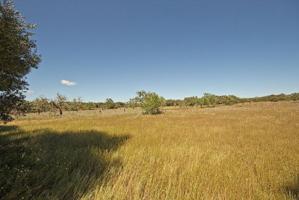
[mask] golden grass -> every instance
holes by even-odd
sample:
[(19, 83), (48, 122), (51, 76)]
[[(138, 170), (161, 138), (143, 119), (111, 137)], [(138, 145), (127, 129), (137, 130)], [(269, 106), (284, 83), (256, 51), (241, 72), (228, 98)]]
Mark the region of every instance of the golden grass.
[[(2, 186), (1, 192), (6, 198), (69, 199), (168, 199), (172, 200), (193, 199), (295, 199), (299, 197), (299, 102), (280, 102), (278, 103), (257, 103), (201, 109), (200, 108), (168, 109), (164, 114), (152, 116), (144, 116), (132, 111), (128, 113), (122, 111), (109, 114), (94, 112), (72, 115), (68, 114), (64, 117), (36, 117), (32, 116), (19, 119), (7, 126), (2, 127), (1, 139), (1, 178), (9, 177), (11, 181), (9, 187), (6, 181), (1, 181)], [(8, 159), (3, 158), (13, 157), (13, 150), (25, 152), (23, 157), (14, 154), (15, 158), (23, 159), (25, 163), (15, 163)], [(19, 166), (25, 165), (24, 172), (15, 171), (16, 176), (9, 174), (14, 165)], [(6, 163), (11, 170), (3, 170)], [(43, 163), (38, 163), (37, 158), (41, 159)], [(27, 164), (26, 156), (31, 159)], [(21, 141), (29, 136), (27, 140)]]

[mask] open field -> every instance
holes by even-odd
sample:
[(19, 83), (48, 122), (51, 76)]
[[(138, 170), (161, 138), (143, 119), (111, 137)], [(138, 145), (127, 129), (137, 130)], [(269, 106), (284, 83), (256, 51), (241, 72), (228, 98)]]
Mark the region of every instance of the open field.
[(7, 125), (0, 127), (0, 196), (4, 199), (70, 199), (165, 199), (173, 200), (192, 199), (299, 199), (299, 102), (279, 102), (277, 103), (262, 103), (242, 104), (212, 108), (190, 108), (166, 110), (164, 114), (151, 116), (140, 115), (138, 111), (106, 111), (111, 113), (100, 113), (95, 111), (73, 114), (67, 114), (63, 117), (49, 117), (45, 115), (37, 115), (21, 118)]

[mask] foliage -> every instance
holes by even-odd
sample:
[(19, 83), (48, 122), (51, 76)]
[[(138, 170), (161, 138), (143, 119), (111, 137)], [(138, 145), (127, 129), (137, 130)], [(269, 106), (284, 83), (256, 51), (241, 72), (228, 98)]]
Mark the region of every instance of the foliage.
[(12, 2), (13, 1), (4, 1), (2, 4), (0, 1), (0, 120), (8, 121), (13, 119), (10, 115), (13, 110), (19, 109), (24, 101), (24, 92), (27, 88), (28, 84), (25, 77), (33, 68), (37, 68), (37, 66), (40, 61), (40, 56), (36, 54), (36, 46), (35, 41), (30, 38), (33, 34), (29, 31), (35, 27), (31, 24), (26, 23), (18, 11), (16, 11)]
[(181, 106), (182, 104), (182, 100), (174, 99), (166, 99), (164, 103), (165, 106)]
[(196, 97), (186, 97), (184, 100), (184, 105), (187, 106), (194, 106), (209, 107), (213, 107), (217, 105), (232, 105), (241, 102), (240, 98), (237, 97), (233, 95), (225, 95), (219, 96), (212, 94), (208, 93), (204, 93), (204, 96), (200, 98), (201, 97), (194, 96)]
[(68, 103), (69, 104), (68, 106), (69, 110), (74, 111), (78, 111), (82, 109), (82, 100), (79, 96), (78, 98), (74, 98), (73, 101)]
[(107, 98), (105, 104), (106, 108), (109, 109), (114, 109), (115, 108), (115, 104), (113, 100), (111, 98)]
[[(263, 96), (265, 97), (245, 98), (240, 98), (236, 96), (232, 95), (222, 95), (220, 96), (207, 93), (202, 97), (187, 97), (182, 100), (175, 100), (171, 99), (163, 100), (161, 106), (190, 106), (211, 107), (219, 105), (231, 105), (239, 103), (250, 102), (260, 102), (269, 101), (273, 102), (280, 101), (299, 101), (299, 93), (295, 93), (287, 95), (286, 94)], [(106, 102), (85, 102), (80, 98), (76, 98), (70, 101), (65, 97), (61, 106), (62, 110), (69, 111), (91, 110), (100, 109), (114, 109), (128, 107), (142, 107), (143, 98), (146, 96), (147, 92), (143, 91), (137, 92), (137, 96), (131, 99), (127, 103), (121, 102), (115, 102), (111, 99), (107, 99)], [(19, 106), (18, 110), (22, 109), (23, 111), (28, 112), (39, 113), (52, 111), (57, 109), (50, 100), (44, 97), (40, 97), (30, 102), (24, 102)], [(13, 113), (18, 113), (17, 110), (13, 110)]]
[(216, 101), (217, 99), (216, 95), (215, 95), (208, 93), (204, 93), (204, 96), (202, 97), (203, 101), (203, 105), (209, 106), (213, 106), (212, 107), (216, 105)]
[(38, 97), (40, 98), (37, 98), (33, 101), (31, 103), (31, 107), (32, 105), (31, 110), (33, 112), (38, 112), (36, 113), (46, 112), (51, 110), (51, 106), (50, 102), (47, 98), (43, 97)]
[(200, 99), (198, 97), (194, 96), (195, 97), (188, 97), (184, 98), (184, 105), (187, 106), (193, 106), (201, 104), (200, 103)]
[(52, 101), (51, 102), (52, 105), (59, 110), (60, 115), (64, 114), (63, 113), (63, 109), (64, 111), (67, 105), (66, 102), (67, 100), (66, 96), (60, 95), (62, 94), (57, 93), (56, 98)]
[(153, 92), (150, 92), (140, 91), (138, 92), (137, 93), (137, 97), (134, 99), (138, 102), (139, 102), (143, 110), (143, 113), (146, 114), (157, 114), (161, 113), (160, 108), (165, 100), (164, 99), (164, 98)]

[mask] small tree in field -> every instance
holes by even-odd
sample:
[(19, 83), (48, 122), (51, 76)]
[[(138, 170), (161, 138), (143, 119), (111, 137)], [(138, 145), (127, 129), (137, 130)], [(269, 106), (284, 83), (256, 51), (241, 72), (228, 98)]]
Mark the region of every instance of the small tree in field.
[(114, 109), (116, 106), (114, 102), (111, 98), (107, 98), (105, 103), (105, 107), (108, 109)]
[(137, 91), (137, 95), (136, 99), (141, 102), (140, 103), (144, 114), (157, 114), (161, 113), (160, 108), (162, 105), (164, 101), (164, 98), (153, 92), (151, 92), (139, 91), (138, 93)]
[(21, 111), (25, 96), (24, 97), (24, 92), (27, 88), (28, 85), (25, 77), (33, 68), (37, 68), (37, 66), (40, 61), (40, 56), (36, 54), (36, 46), (35, 41), (31, 39), (32, 34), (29, 30), (34, 28), (34, 26), (25, 22), (23, 17), (15, 9), (12, 0), (5, 0), (4, 2), (0, 1), (0, 120), (7, 121), (12, 120), (11, 113), (15, 110)]
[(58, 93), (57, 92), (56, 98), (52, 101), (51, 102), (53, 106), (59, 110), (59, 114), (62, 115), (63, 115), (63, 110), (65, 107), (65, 106), (67, 99), (66, 97)]

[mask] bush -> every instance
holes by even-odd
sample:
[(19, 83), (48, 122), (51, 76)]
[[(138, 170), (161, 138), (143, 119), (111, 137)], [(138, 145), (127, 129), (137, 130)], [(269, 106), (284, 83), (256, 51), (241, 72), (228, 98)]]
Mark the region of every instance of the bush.
[(106, 109), (112, 109), (116, 108), (116, 106), (114, 102), (111, 98), (107, 98), (105, 104)]
[(199, 104), (199, 100), (201, 100), (199, 98), (195, 96), (196, 97), (188, 97), (184, 98), (184, 102), (185, 106), (195, 106)]
[(162, 105), (164, 101), (164, 98), (159, 96), (159, 95), (153, 92), (149, 92), (141, 91), (136, 93), (138, 96), (134, 99), (138, 99), (140, 102), (144, 114), (157, 114), (161, 113), (160, 108)]

